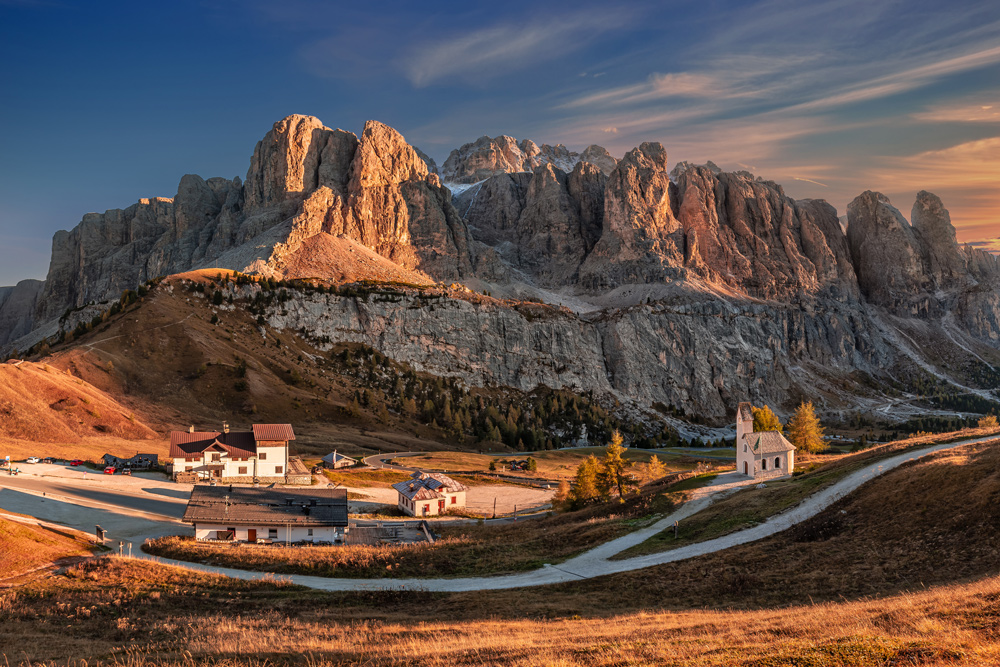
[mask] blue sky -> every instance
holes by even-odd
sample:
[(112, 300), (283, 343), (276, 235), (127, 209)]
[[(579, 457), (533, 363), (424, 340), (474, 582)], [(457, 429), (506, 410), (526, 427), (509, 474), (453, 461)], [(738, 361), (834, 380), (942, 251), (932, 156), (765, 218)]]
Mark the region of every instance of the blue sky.
[(275, 121), (291, 113), (314, 114), (330, 126), (359, 132), (367, 118), (391, 125), (440, 162), (452, 148), (481, 136), (505, 134), (579, 149), (596, 142), (619, 156), (642, 141), (661, 141), (673, 161), (714, 161), (728, 169), (745, 168), (782, 184), (793, 198), (825, 197), (843, 214), (848, 201), (866, 189), (883, 190), (907, 216), (917, 190), (926, 189), (942, 196), (963, 241), (987, 241), (1000, 235), (1000, 2), (839, 0), (814, 3), (792, 0), (629, 3), (624, 9), (607, 2), (380, 3), (216, 1), (155, 3), (0, 0), (0, 120), (6, 132), (0, 150), (0, 285), (46, 275), (52, 233), (75, 226), (86, 212), (126, 207), (142, 197), (172, 196), (183, 173), (243, 178), (254, 146)]

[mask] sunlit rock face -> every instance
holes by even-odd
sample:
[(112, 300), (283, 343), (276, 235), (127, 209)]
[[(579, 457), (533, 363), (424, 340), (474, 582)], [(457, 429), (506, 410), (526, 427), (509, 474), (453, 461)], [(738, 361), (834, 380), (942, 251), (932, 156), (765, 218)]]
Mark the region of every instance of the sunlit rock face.
[(540, 166), (549, 165), (569, 174), (579, 162), (587, 162), (596, 166), (606, 176), (617, 166), (617, 160), (602, 147), (595, 145), (588, 146), (582, 153), (571, 152), (563, 145), (552, 146), (545, 144), (539, 146), (530, 140), (517, 141), (514, 137), (504, 136), (493, 138), (485, 136), (452, 151), (440, 170), (442, 180), (447, 183), (458, 184), (473, 184), (497, 175), (533, 171)]
[[(318, 340), (366, 342), (395, 359), (476, 385), (569, 387), (647, 406), (657, 402), (720, 418), (742, 399), (786, 406), (803, 397), (848, 404), (871, 383), (886, 381), (929, 349), (967, 365), (1000, 363), (1000, 271), (996, 258), (982, 251), (959, 247), (948, 212), (936, 195), (918, 193), (910, 223), (881, 193), (865, 192), (848, 206), (846, 234), (835, 209), (821, 200), (792, 200), (778, 184), (744, 173), (682, 163), (669, 170), (667, 150), (659, 143), (643, 143), (618, 160), (594, 145), (580, 153), (507, 137), (483, 138), (454, 151), (440, 170), (393, 128), (370, 120), (359, 136), (305, 116), (290, 116), (276, 123), (255, 146), (245, 180), (183, 176), (174, 197), (144, 199), (125, 209), (87, 214), (75, 228), (55, 234), (48, 279), (0, 289), (0, 346), (22, 348), (58, 331), (60, 315), (71, 309), (111, 299), (155, 276), (213, 267), (236, 269), (276, 278), (309, 277), (335, 282), (460, 283), (513, 300), (463, 298), (464, 287), (431, 304), (411, 294), (400, 301), (375, 301), (301, 294), (267, 315), (272, 326), (310, 332)], [(525, 311), (520, 297), (569, 305)]]

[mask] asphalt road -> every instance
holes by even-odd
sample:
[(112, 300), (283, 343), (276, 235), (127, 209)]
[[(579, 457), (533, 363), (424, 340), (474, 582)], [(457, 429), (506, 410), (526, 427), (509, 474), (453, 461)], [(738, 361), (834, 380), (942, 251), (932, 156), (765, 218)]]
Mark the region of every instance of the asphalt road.
[[(74, 481), (70, 483), (59, 478), (42, 478), (23, 475), (12, 476), (0, 473), (0, 490), (6, 489), (27, 491), (70, 502), (81, 501), (90, 504), (96, 503), (137, 512), (162, 515), (166, 517), (178, 519), (183, 515), (186, 505), (186, 499), (159, 498), (154, 496), (163, 496), (159, 489), (154, 488), (142, 495), (107, 489), (100, 489), (96, 480), (93, 487), (87, 487), (88, 482)], [(3, 507), (2, 494), (0, 494), (0, 507)]]

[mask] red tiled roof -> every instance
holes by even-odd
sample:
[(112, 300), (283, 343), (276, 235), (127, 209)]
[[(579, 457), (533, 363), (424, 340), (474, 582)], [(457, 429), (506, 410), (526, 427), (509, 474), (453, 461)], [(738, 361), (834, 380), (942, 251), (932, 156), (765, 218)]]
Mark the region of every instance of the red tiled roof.
[(232, 432), (226, 433), (214, 432), (200, 432), (172, 431), (169, 454), (170, 458), (182, 458), (201, 453), (213, 449), (217, 451), (221, 448), (234, 458), (248, 458), (256, 455), (256, 443), (253, 432)]
[(256, 441), (294, 441), (295, 437), (291, 424), (253, 424), (253, 434)]

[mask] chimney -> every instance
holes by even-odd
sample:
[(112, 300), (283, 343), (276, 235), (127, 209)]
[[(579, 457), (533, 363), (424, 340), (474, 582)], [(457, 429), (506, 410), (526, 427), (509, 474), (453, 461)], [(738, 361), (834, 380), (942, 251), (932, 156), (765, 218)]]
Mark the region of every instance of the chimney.
[(308, 516), (310, 515), (310, 509), (308, 506), (304, 505), (301, 508), (303, 515)]
[(189, 428), (189, 433), (193, 434), (195, 432), (195, 428), (192, 424)]
[(223, 425), (223, 432), (226, 434), (228, 434), (230, 429), (229, 430), (229, 426), (228, 422), (224, 422)]

